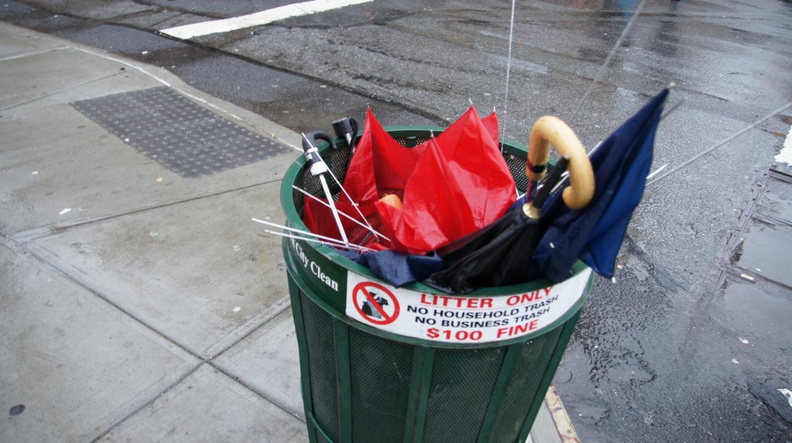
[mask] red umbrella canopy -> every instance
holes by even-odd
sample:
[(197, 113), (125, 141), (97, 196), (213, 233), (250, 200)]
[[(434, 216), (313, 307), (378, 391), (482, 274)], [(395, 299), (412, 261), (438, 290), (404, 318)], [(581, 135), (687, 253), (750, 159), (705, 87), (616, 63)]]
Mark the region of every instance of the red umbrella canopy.
[[(368, 110), (364, 130), (348, 169), (343, 186), (372, 226), (392, 240), (386, 241), (368, 235), (368, 231), (346, 219), (344, 225), (351, 242), (360, 244), (370, 240), (366, 245), (378, 249), (392, 249), (413, 254), (422, 254), (436, 249), (468, 234), (501, 217), (516, 199), (515, 184), (499, 148), (497, 132), (497, 117), (494, 113), (482, 119), (473, 106), (438, 136), (412, 148), (407, 148), (398, 143), (379, 123), (372, 112)], [(328, 209), (307, 199), (304, 220), (309, 229), (320, 234), (339, 237)], [(342, 195), (337, 204), (339, 210), (350, 215), (357, 214), (352, 202)], [(386, 194), (395, 194), (402, 202), (401, 209), (379, 201)]]

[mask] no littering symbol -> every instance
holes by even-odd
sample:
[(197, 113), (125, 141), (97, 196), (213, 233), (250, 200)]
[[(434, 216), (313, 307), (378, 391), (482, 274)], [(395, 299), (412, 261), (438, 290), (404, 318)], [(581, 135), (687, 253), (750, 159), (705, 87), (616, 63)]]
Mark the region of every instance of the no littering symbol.
[(398, 301), (394, 295), (386, 287), (374, 282), (361, 282), (355, 286), (352, 293), (352, 297), (356, 310), (362, 317), (366, 321), (376, 325), (386, 325), (395, 321), (399, 314), (400, 308)]

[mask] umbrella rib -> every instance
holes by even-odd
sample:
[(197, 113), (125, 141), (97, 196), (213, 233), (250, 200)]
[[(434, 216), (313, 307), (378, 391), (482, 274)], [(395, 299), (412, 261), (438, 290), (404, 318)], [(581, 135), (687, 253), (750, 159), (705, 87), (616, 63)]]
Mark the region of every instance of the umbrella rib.
[(664, 164), (657, 169), (649, 174), (646, 178), (646, 180), (650, 180), (658, 174), (668, 166), (668, 164)]
[(668, 172), (653, 179), (646, 184), (647, 187), (677, 172), (705, 155), (724, 145), (746, 132), (754, 128), (763, 122), (786, 110), (787, 108), (792, 107), (792, 102), (790, 102), (763, 117), (716, 144), (697, 154), (683, 163), (673, 168)]
[[(360, 226), (366, 229), (373, 234), (387, 241), (391, 241), (390, 239), (372, 228), (370, 224), (366, 223), (367, 224), (361, 223), (361, 222), (342, 211), (338, 210), (338, 213), (343, 216)], [(325, 206), (326, 207), (330, 208), (330, 205), (328, 203), (303, 189), (293, 185), (292, 188), (297, 191)], [(361, 215), (365, 221), (365, 216)]]
[(343, 228), (343, 225), (337, 212), (334, 203), (333, 198), (323, 173), (328, 171), (332, 173), (327, 165), (319, 153), (318, 149), (308, 138), (305, 133), (301, 133), (304, 140), (303, 146), (306, 157), (310, 164), (310, 171), (312, 175), (318, 178), (331, 208), (331, 212), (343, 241), (348, 242), (347, 236)]
[[(351, 249), (356, 249), (369, 251), (373, 251), (371, 248), (346, 242), (330, 237), (325, 236), (308, 231), (298, 229), (262, 220), (255, 218), (251, 218), (254, 222), (277, 228), (303, 236), (308, 236), (306, 237), (299, 237), (296, 235), (293, 237), (303, 239), (310, 239), (319, 242), (323, 242), (332, 243), (339, 246)], [(282, 233), (274, 233), (277, 235), (284, 234)]]
[(625, 38), (630, 31), (633, 25), (640, 14), (646, 1), (647, 0), (642, 0), (636, 9), (633, 15), (626, 26), (603, 63), (598, 72), (581, 99), (572, 114), (573, 117), (577, 115), (586, 100), (593, 89), (600, 81), (604, 75), (606, 69), (610, 64), (617, 51)]
[(312, 242), (333, 247), (341, 247), (352, 250), (355, 250), (359, 252), (374, 252), (374, 250), (363, 246), (351, 244), (345, 244), (342, 242), (332, 242), (312, 237), (308, 237), (265, 229), (264, 232), (274, 235), (287, 238)]
[(367, 229), (376, 234), (377, 234), (366, 218), (362, 213), (359, 208), (359, 204), (352, 199), (345, 189), (342, 184), (337, 178), (330, 168), (328, 168), (328, 172), (329, 172), (331, 176), (338, 185), (340, 189), (350, 202), (362, 219), (365, 224)]
[[(513, 38), (514, 28), (515, 10), (516, 0), (512, 0), (511, 7), (511, 11), (509, 33), (507, 63), (505, 85), (504, 103), (503, 112), (503, 122), (500, 136), (501, 140), (506, 140), (506, 129), (508, 114), (508, 103), (509, 93), (510, 75), (512, 60), (512, 56)], [(503, 151), (503, 143), (501, 143), (501, 151)]]

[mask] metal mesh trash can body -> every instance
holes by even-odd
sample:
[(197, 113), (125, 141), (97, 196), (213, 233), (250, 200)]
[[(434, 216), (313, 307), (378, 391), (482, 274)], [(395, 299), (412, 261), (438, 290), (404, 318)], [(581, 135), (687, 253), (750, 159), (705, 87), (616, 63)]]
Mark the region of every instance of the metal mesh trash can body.
[[(309, 436), (312, 442), (512, 442), (525, 441), (565, 350), (591, 286), (591, 271), (579, 262), (568, 280), (557, 284), (541, 281), (506, 287), (484, 289), (462, 296), (445, 295), (418, 283), (395, 289), (377, 278), (368, 269), (351, 262), (328, 247), (286, 238), (283, 243), (292, 309), (299, 346), (302, 393)], [(288, 171), (282, 186), (281, 197), (288, 224), (305, 230), (301, 218), (302, 194), (291, 189), (293, 184), (312, 193), (320, 188), (300, 157)], [(387, 131), (406, 147), (414, 146), (442, 130), (431, 128), (391, 128)], [(519, 187), (524, 185), (525, 147), (507, 143), (503, 153)], [(345, 149), (325, 150), (321, 154), (341, 181), (347, 160)]]

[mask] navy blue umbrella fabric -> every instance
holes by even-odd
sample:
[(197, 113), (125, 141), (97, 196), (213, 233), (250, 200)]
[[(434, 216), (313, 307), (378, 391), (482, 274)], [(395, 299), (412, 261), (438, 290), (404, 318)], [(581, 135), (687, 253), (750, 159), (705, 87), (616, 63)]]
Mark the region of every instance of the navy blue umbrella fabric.
[(356, 251), (336, 249), (339, 254), (359, 264), (367, 267), (376, 275), (395, 287), (400, 287), (410, 283), (423, 280), (432, 274), (444, 270), (443, 260), (435, 254), (419, 255), (413, 255), (391, 250), (384, 250), (366, 253), (362, 254)]
[(357, 262), (368, 267), (377, 275), (396, 287), (400, 287), (409, 283), (422, 280), (444, 268), (442, 260), (437, 255), (410, 255), (401, 252), (389, 250), (384, 250), (363, 254), (361, 254)]
[(663, 106), (670, 90), (665, 89), (601, 143), (591, 154), (590, 158), (595, 174), (596, 188), (594, 198), (588, 206), (580, 210), (570, 210), (557, 195), (546, 205), (542, 217), (549, 225), (534, 251), (532, 258), (540, 274), (554, 281), (566, 280), (575, 261), (579, 258), (599, 274), (608, 278), (613, 277), (616, 258), (633, 212), (641, 199), (652, 160), (655, 135)]

